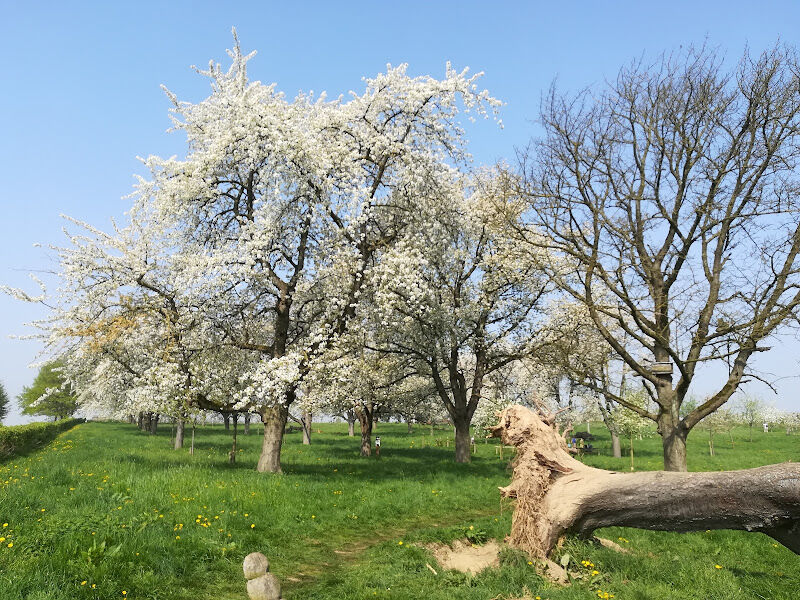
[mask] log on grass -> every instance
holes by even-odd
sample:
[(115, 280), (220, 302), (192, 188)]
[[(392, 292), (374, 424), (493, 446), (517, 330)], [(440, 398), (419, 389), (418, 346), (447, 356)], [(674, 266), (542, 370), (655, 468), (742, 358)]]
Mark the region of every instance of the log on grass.
[(573, 533), (587, 538), (597, 528), (615, 526), (680, 532), (731, 529), (763, 532), (800, 555), (800, 463), (785, 463), (745, 470), (722, 472), (656, 472), (622, 473), (589, 467), (571, 456), (564, 440), (548, 420), (521, 406), (513, 406), (500, 413), (500, 423), (491, 430), (503, 443), (517, 448), (511, 485), (500, 489), (503, 496), (517, 498), (509, 542), (536, 557), (547, 558), (562, 536)]

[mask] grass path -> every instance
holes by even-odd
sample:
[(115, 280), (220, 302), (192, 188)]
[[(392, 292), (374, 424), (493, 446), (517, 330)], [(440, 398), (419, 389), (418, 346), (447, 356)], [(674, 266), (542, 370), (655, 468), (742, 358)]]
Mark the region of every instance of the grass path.
[(298, 564), (296, 574), (286, 577), (282, 587), (287, 591), (300, 590), (313, 584), (326, 571), (344, 569), (364, 562), (370, 549), (387, 542), (400, 540), (427, 530), (443, 527), (447, 529), (497, 514), (498, 508), (461, 512), (434, 519), (426, 517), (412, 523), (375, 531), (364, 537), (348, 539), (343, 545), (334, 547), (329, 544), (324, 544), (316, 539), (308, 539), (303, 542), (310, 546), (321, 546), (320, 559), (316, 561)]

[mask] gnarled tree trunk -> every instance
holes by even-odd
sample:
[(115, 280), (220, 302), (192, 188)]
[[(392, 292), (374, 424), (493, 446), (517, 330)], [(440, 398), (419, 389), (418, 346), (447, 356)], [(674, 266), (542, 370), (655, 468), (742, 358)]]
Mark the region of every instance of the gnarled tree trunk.
[(371, 438), (374, 422), (373, 423), (374, 409), (372, 403), (367, 403), (355, 409), (355, 414), (359, 421), (361, 426), (361, 444), (360, 455), (367, 457), (371, 455)]
[(491, 431), (505, 443), (518, 447), (510, 486), (501, 489), (502, 495), (517, 498), (510, 538), (511, 543), (540, 558), (546, 558), (562, 535), (570, 533), (587, 536), (600, 527), (619, 526), (681, 532), (714, 529), (739, 529), (764, 532), (800, 555), (800, 463), (786, 463), (739, 471), (690, 473), (661, 471), (633, 473), (619, 473), (589, 467), (571, 456), (562, 437), (547, 423), (527, 408), (515, 405), (501, 412), (500, 423)]
[(257, 467), (257, 471), (262, 472), (281, 473), (280, 454), (284, 431), (288, 416), (288, 409), (286, 403), (275, 406), (262, 409), (261, 416), (264, 427), (264, 432), (261, 455), (260, 455)]

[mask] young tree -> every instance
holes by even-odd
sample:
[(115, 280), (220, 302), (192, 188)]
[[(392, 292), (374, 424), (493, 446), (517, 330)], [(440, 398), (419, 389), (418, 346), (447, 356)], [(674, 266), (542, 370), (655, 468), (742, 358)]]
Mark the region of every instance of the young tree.
[(62, 419), (73, 415), (77, 409), (77, 400), (69, 383), (62, 373), (63, 363), (59, 361), (52, 361), (41, 366), (39, 371), (31, 386), (24, 387), (19, 399), (23, 414), (47, 416), (51, 417), (55, 420)]
[(634, 472), (634, 438), (638, 436), (639, 440), (648, 427), (649, 421), (643, 418), (640, 413), (626, 408), (631, 405), (643, 410), (646, 409), (648, 401), (647, 395), (643, 389), (626, 391), (624, 398), (626, 402), (625, 406), (622, 405), (616, 406), (613, 412), (612, 420), (619, 434), (629, 439), (630, 466), (630, 470)]
[(0, 424), (2, 424), (2, 421), (7, 417), (8, 413), (8, 407), (9, 399), (5, 388), (0, 381)]
[(765, 420), (769, 406), (765, 401), (753, 395), (745, 394), (738, 401), (737, 409), (738, 415), (741, 420), (749, 429), (749, 441), (753, 442), (753, 426)]
[[(613, 400), (656, 422), (662, 440), (665, 469), (686, 470), (686, 437), (697, 423), (726, 403), (747, 376), (750, 357), (769, 348), (763, 343), (796, 314), (800, 305), (800, 203), (797, 196), (800, 150), (800, 70), (794, 49), (778, 46), (755, 59), (745, 54), (735, 72), (724, 72), (719, 56), (702, 48), (665, 57), (651, 65), (633, 63), (602, 89), (561, 96), (554, 88), (543, 103), (541, 118), (545, 133), (525, 156), (522, 192), (531, 206), (526, 226), (517, 226), (520, 238), (559, 257), (547, 269), (562, 290), (584, 305), (607, 344), (645, 384), (657, 407), (652, 412), (630, 405), (619, 395)], [(699, 368), (708, 362), (730, 360), (730, 374), (714, 394), (682, 418), (681, 407)]]

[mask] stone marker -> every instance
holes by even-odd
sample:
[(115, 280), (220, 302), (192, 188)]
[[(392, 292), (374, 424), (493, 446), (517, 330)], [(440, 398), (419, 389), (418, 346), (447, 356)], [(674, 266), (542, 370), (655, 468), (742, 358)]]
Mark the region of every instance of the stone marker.
[(247, 592), (250, 600), (281, 600), (281, 588), (280, 583), (276, 576), (268, 572), (269, 568), (269, 562), (266, 556), (260, 553), (256, 552), (248, 555), (243, 562), (243, 569), (244, 575), (247, 580)]
[(257, 578), (247, 581), (247, 591), (251, 600), (280, 600), (281, 588), (278, 578), (269, 572)]
[(255, 552), (246, 556), (243, 562), (243, 567), (244, 577), (248, 580), (254, 579), (267, 573), (269, 569), (269, 562), (266, 556), (259, 552)]

